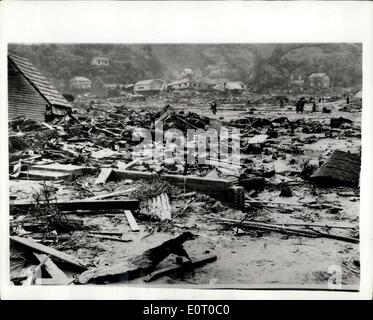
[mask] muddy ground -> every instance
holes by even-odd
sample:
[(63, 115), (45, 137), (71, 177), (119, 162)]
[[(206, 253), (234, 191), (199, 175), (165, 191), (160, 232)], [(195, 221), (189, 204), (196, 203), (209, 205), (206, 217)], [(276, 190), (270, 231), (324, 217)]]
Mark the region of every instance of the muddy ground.
[[(200, 236), (195, 240), (186, 242), (184, 246), (191, 257), (211, 253), (217, 254), (217, 261), (209, 263), (192, 271), (181, 272), (162, 277), (150, 283), (146, 283), (140, 278), (129, 282), (135, 285), (210, 285), (228, 287), (307, 287), (328, 288), (329, 268), (336, 265), (342, 267), (342, 282), (345, 288), (358, 288), (360, 273), (356, 264), (359, 260), (359, 244), (324, 238), (312, 238), (259, 230), (244, 230), (217, 220), (215, 218), (243, 219), (245, 214), (207, 196), (199, 194), (179, 198), (171, 197), (172, 215), (179, 214), (171, 221), (161, 224), (156, 221), (137, 219), (141, 232), (132, 232), (124, 215), (107, 216), (103, 215), (75, 215), (84, 220), (84, 225), (96, 227), (101, 231), (125, 231), (132, 242), (124, 243), (87, 237), (84, 231), (72, 232), (70, 240), (53, 245), (55, 248), (103, 268), (120, 262), (127, 257), (138, 254), (175, 236), (184, 231), (190, 231)], [(268, 180), (274, 184), (286, 181), (296, 181), (291, 186), (293, 195), (287, 198), (279, 196), (280, 191), (272, 187), (268, 187), (252, 196), (259, 202), (266, 201), (266, 206), (251, 213), (255, 220), (279, 224), (284, 223), (302, 224), (307, 223), (341, 225), (353, 228), (358, 232), (359, 222), (359, 192), (358, 188), (344, 187), (324, 188), (316, 187), (299, 177), (301, 163), (308, 159), (326, 159), (334, 149), (354, 152), (358, 152), (361, 146), (360, 137), (339, 135), (332, 138), (326, 138), (324, 134), (307, 134), (296, 131), (296, 136), (301, 139), (316, 135), (317, 142), (303, 145), (304, 153), (300, 155), (286, 153), (274, 160), (272, 155), (256, 154), (244, 154), (241, 159), (251, 159), (254, 164), (274, 166), (276, 174)], [(311, 119), (327, 123), (331, 117), (343, 117), (353, 120), (355, 126), (360, 126), (361, 112), (339, 112), (337, 108), (344, 103), (340, 100), (323, 105), (333, 109), (331, 114), (311, 113), (308, 104), (304, 114), (296, 114), (293, 106), (255, 106), (255, 110), (249, 114), (247, 110), (223, 110), (218, 106), (217, 116), (212, 115), (208, 105), (196, 107), (181, 104), (171, 106), (177, 109), (189, 110), (208, 117), (227, 121), (248, 116), (262, 116), (270, 119), (284, 116), (291, 120), (302, 119)], [(139, 181), (111, 181), (102, 186), (94, 185), (97, 174), (77, 178), (79, 182), (96, 195), (134, 187)], [(40, 188), (41, 181), (9, 180), (10, 195), (15, 196), (17, 200), (32, 199), (32, 194)], [(92, 196), (73, 182), (48, 182), (56, 187), (58, 200), (81, 199)], [(11, 276), (17, 275), (21, 268), (31, 264), (30, 257), (14, 244), (11, 249)], [(282, 134), (278, 140), (284, 145), (292, 145), (292, 137)], [(159, 268), (175, 263), (175, 256), (171, 255), (159, 265)], [(141, 102), (141, 106), (162, 106), (162, 101)], [(340, 229), (338, 234), (350, 236), (350, 229)], [(181, 194), (187, 191), (175, 189), (175, 194)], [(130, 103), (129, 107), (138, 108), (138, 103)], [(188, 208), (180, 213), (188, 202)], [(302, 203), (313, 204), (304, 207)], [(122, 196), (115, 199), (126, 199)]]

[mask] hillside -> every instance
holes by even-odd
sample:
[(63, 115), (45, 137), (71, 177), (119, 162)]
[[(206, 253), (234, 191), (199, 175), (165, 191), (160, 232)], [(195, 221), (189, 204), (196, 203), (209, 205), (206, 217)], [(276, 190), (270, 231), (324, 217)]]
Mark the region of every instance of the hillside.
[[(66, 83), (71, 78), (78, 75), (88, 77), (95, 81), (103, 81), (107, 83), (132, 83), (142, 79), (153, 78), (161, 78), (167, 81), (177, 78), (184, 68), (191, 68), (196, 78), (213, 79), (224, 78), (243, 81), (250, 87), (264, 89), (283, 87), (287, 82), (291, 73), (298, 72), (308, 75), (314, 72), (325, 72), (329, 74), (333, 85), (347, 87), (362, 84), (362, 48), (360, 44), (212, 44), (172, 44), (152, 45), (84, 44), (75, 45), (59, 44), (36, 44), (28, 45), (14, 44), (9, 47), (25, 54), (44, 73), (53, 80), (62, 80)], [(110, 66), (103, 68), (89, 65), (93, 56), (105, 56), (110, 58)]]

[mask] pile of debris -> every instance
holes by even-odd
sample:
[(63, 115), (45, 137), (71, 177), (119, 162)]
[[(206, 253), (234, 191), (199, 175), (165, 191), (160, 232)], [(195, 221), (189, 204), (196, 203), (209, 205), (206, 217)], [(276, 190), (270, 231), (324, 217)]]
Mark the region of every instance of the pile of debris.
[[(269, 190), (288, 200), (294, 197), (293, 185), (304, 185), (309, 188), (337, 186), (359, 187), (360, 156), (336, 150), (331, 155), (324, 153), (311, 160), (304, 147), (332, 137), (359, 137), (360, 128), (350, 120), (344, 118), (292, 120), (285, 116), (271, 118), (248, 116), (226, 122), (211, 119), (192, 112), (176, 111), (167, 106), (158, 112), (141, 109), (132, 110), (122, 105), (108, 105), (75, 112), (49, 123), (39, 122), (24, 118), (12, 119), (9, 124), (9, 161), (10, 178), (15, 181), (22, 179), (41, 181), (51, 180), (51, 185), (44, 185), (41, 194), (36, 192), (32, 200), (19, 200), (13, 194), (10, 209), (10, 227), (12, 247), (16, 252), (27, 252), (25, 264), (28, 268), (15, 268), (12, 273), (13, 284), (32, 285), (73, 284), (125, 282), (140, 278), (147, 282), (179, 271), (188, 272), (193, 268), (216, 260), (217, 256), (208, 250), (193, 249), (191, 257), (189, 244), (197, 243), (198, 228), (185, 226), (185, 219), (189, 212), (195, 214), (207, 225), (214, 221), (241, 231), (272, 232), (312, 238), (320, 237), (354, 243), (358, 242), (358, 233), (355, 227), (344, 228), (344, 233), (328, 232), (342, 228), (330, 225), (278, 223), (259, 214), (275, 209), (285, 213), (293, 212), (295, 207), (300, 209), (341, 211), (341, 207), (316, 202), (278, 203), (256, 198), (262, 191)], [(207, 142), (206, 154), (192, 154), (197, 160), (193, 163), (186, 163), (187, 151), (178, 147), (172, 136), (166, 136), (160, 141), (152, 140), (161, 121), (164, 130), (176, 129), (185, 134), (188, 129), (196, 130), (189, 143), (198, 143), (202, 133), (198, 129), (218, 128), (223, 125), (230, 130), (240, 129), (240, 159), (227, 159), (218, 154), (215, 159), (209, 154), (214, 142)], [(152, 243), (143, 244), (150, 235), (161, 231), (175, 234), (156, 246)], [(105, 255), (107, 242), (112, 243), (121, 261), (110, 260), (110, 254)], [(69, 200), (65, 200), (56, 194), (69, 189)], [(145, 135), (144, 129), (151, 133), (152, 137)]]

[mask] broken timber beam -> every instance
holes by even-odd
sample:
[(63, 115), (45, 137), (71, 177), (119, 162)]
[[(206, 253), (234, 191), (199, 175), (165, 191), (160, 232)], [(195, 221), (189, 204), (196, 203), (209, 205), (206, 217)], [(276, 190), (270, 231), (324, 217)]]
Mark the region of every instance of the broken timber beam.
[(128, 222), (132, 231), (135, 232), (141, 231), (131, 211), (129, 210), (124, 210), (125, 215)]
[(120, 242), (131, 242), (132, 240), (133, 239), (128, 239), (113, 237), (115, 236), (110, 236), (95, 234), (87, 234), (87, 236), (97, 238), (103, 240), (110, 240)]
[(48, 258), (48, 256), (45, 256), (39, 264), (39, 265), (34, 268), (35, 269), (31, 268), (29, 270), (29, 274), (27, 278), (23, 283), (22, 286), (29, 286), (34, 284), (35, 279), (40, 278), (41, 278), (41, 269), (45, 262)]
[(60, 285), (74, 285), (75, 278), (67, 278), (63, 280), (56, 279), (52, 278), (38, 278), (36, 279), (35, 280), (35, 285), (53, 285), (51, 286)]
[(23, 238), (16, 236), (10, 236), (10, 240), (11, 240), (28, 248), (32, 250), (33, 251), (44, 253), (59, 259), (60, 260), (70, 264), (81, 269), (85, 270), (86, 268), (85, 264), (74, 257), (50, 247), (37, 243), (35, 241), (28, 239)]
[(99, 200), (107, 198), (114, 197), (122, 195), (128, 194), (137, 190), (137, 187), (133, 187), (128, 189), (114, 192), (106, 194), (96, 196), (84, 199), (87, 200)]
[(48, 255), (34, 252), (33, 254), (38, 260), (40, 264), (45, 259), (44, 266), (43, 266), (47, 272), (56, 283), (57, 284), (65, 284), (66, 280), (69, 279), (63, 271), (59, 269), (56, 265)]
[[(72, 200), (70, 201), (58, 201), (53, 203), (59, 210), (64, 211), (87, 210), (113, 210), (117, 209), (132, 210), (139, 208), (139, 200)], [(12, 204), (14, 208), (26, 211), (29, 209), (32, 209), (35, 204), (33, 201), (16, 201)]]
[(149, 275), (144, 278), (144, 282), (149, 282), (171, 273), (183, 270), (187, 270), (189, 268), (194, 267), (192, 268), (198, 267), (210, 262), (217, 260), (217, 256), (213, 254), (209, 254), (211, 255), (206, 255), (197, 259), (192, 259), (192, 264), (188, 261), (189, 262), (185, 262), (180, 265), (174, 265), (170, 266), (157, 270), (153, 272)]
[(178, 175), (165, 174), (159, 175), (155, 174), (155, 173), (126, 170), (114, 170), (113, 173), (115, 178), (124, 179), (153, 179), (156, 177), (160, 177), (162, 180), (167, 181), (174, 185), (184, 188), (204, 193), (224, 199), (229, 201), (229, 188), (237, 184), (238, 184), (238, 179), (234, 177), (230, 177), (225, 179), (213, 179), (201, 177)]
[(35, 279), (35, 285), (74, 285), (74, 283), (72, 283), (76, 280), (73, 278), (58, 279), (52, 278), (39, 278)]
[(105, 184), (109, 178), (112, 172), (112, 168), (102, 168), (100, 173), (95, 182), (95, 184)]

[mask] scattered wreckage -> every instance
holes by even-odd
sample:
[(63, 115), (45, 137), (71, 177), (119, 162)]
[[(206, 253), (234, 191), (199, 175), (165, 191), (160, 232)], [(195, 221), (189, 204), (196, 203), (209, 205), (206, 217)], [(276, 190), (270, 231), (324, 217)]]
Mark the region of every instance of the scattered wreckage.
[[(287, 237), (317, 238), (357, 244), (359, 240), (358, 223), (341, 224), (336, 222), (316, 223), (308, 218), (307, 222), (277, 221), (270, 217), (275, 211), (285, 215), (297, 213), (309, 217), (311, 212), (323, 210), (337, 215), (344, 209), (339, 203), (317, 200), (317, 188), (351, 188), (339, 194), (357, 199), (360, 173), (360, 155), (337, 150), (330, 154), (319, 152), (317, 158), (312, 159), (305, 147), (333, 138), (360, 139), (360, 127), (350, 120), (331, 116), (318, 120), (304, 117), (295, 119), (285, 116), (268, 118), (251, 112), (232, 120), (219, 120), (167, 107), (158, 112), (115, 106), (107, 109), (99, 107), (91, 111), (92, 115), (81, 113), (70, 114), (47, 123), (20, 117), (9, 121), (9, 168), (11, 181), (23, 180), (41, 182), (41, 189), (32, 193), (33, 199), (23, 200), (10, 193), (10, 224), (11, 256), (27, 255), (11, 271), (11, 282), (16, 285), (75, 285), (91, 283), (127, 283), (141, 278), (143, 282), (154, 281), (168, 275), (188, 273), (206, 264), (220, 261), (219, 253), (192, 244), (202, 240), (205, 231), (199, 227), (188, 226), (183, 223), (188, 215), (201, 219), (201, 225), (217, 224), (218, 228), (233, 230), (236, 237), (246, 234), (257, 237), (267, 232), (281, 234)], [(207, 154), (198, 157), (209, 160), (187, 164), (185, 150), (177, 150), (169, 144), (145, 139), (140, 128), (147, 128), (154, 137), (157, 130), (156, 122), (161, 120), (164, 130), (177, 129), (184, 133), (189, 129), (204, 130), (223, 126), (240, 130), (240, 160), (230, 161), (218, 154), (215, 159), (208, 156), (214, 142), (207, 143)], [(295, 185), (316, 196), (308, 201), (294, 192)], [(100, 254), (113, 247), (117, 258), (112, 259), (109, 252), (101, 261)], [(168, 233), (163, 240), (146, 240), (160, 232)], [(275, 194), (281, 200), (260, 197), (260, 193)], [(157, 158), (157, 152), (171, 156)], [(144, 147), (140, 150), (136, 149), (140, 142)], [(357, 272), (357, 266), (349, 266)]]

